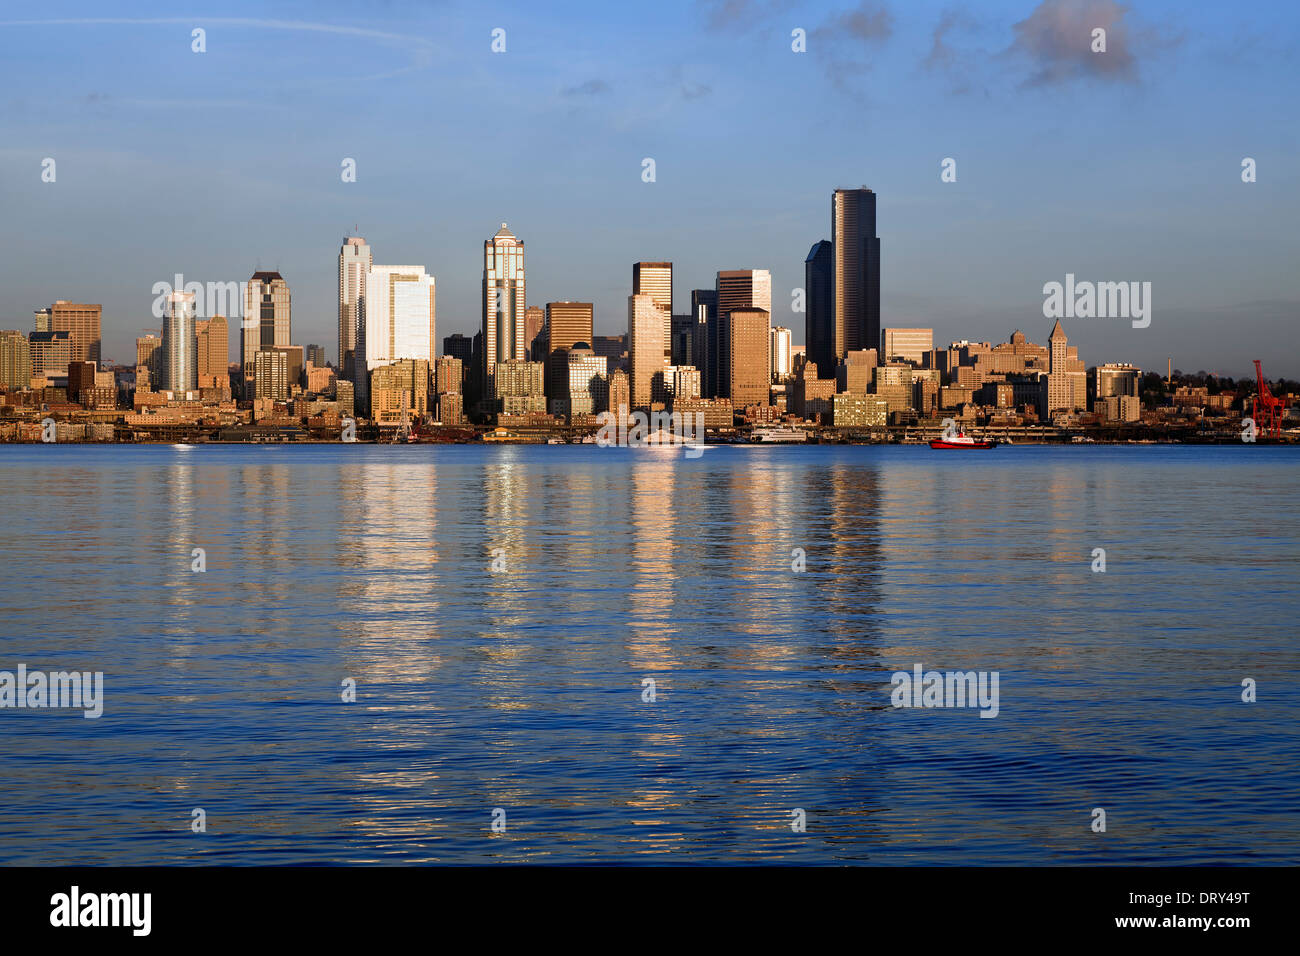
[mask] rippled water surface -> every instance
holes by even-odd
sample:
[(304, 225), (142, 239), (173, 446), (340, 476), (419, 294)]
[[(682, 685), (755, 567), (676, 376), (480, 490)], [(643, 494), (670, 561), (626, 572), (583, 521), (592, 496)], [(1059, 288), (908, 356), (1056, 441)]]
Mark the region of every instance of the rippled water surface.
[[(11, 863), (621, 862), (668, 863), (1300, 863), (1300, 649), (1300, 449), (1257, 447), (1004, 447), (991, 452), (933, 452), (924, 447), (712, 447), (697, 461), (668, 450), (530, 446), (0, 447), (0, 670), (103, 670), (105, 711), (97, 721), (69, 711), (0, 709), (0, 861)], [(972, 709), (893, 709), (889, 676), (915, 667), (999, 672), (1000, 712), (991, 720)], [(1258, 702), (1241, 702), (1243, 678), (1257, 681)], [(1106, 833), (1090, 830), (1094, 806), (1107, 811)], [(191, 811), (202, 807), (208, 832), (191, 833)], [(792, 832), (793, 809), (807, 812), (807, 833)], [(192, 572), (192, 548), (205, 549), (206, 572)], [(1107, 572), (1092, 572), (1094, 548), (1105, 548)], [(491, 831), (493, 808), (505, 810), (506, 832)], [(340, 700), (345, 679), (356, 680), (356, 702)]]

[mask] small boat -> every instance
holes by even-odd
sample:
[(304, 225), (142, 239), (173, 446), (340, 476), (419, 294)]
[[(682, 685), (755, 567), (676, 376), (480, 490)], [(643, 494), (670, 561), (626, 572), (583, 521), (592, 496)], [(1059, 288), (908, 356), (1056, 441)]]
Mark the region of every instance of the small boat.
[(988, 449), (996, 447), (997, 442), (986, 440), (978, 440), (965, 435), (964, 431), (959, 430), (955, 436), (947, 437), (929, 441), (931, 449)]

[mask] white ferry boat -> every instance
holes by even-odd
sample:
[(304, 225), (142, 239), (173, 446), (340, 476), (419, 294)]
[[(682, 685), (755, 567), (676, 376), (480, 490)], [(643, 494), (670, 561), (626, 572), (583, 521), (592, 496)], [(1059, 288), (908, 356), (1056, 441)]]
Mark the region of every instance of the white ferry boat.
[(792, 443), (807, 442), (807, 432), (801, 429), (786, 427), (768, 427), (754, 430), (751, 440), (758, 443)]

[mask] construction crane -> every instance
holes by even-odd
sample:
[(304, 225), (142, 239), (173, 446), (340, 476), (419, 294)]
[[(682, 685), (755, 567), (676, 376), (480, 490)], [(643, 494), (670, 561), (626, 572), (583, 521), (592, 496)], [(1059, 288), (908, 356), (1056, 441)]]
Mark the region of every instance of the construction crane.
[(1262, 374), (1261, 359), (1254, 362), (1257, 374), (1257, 394), (1254, 400), (1253, 414), (1258, 428), (1269, 438), (1280, 439), (1283, 401), (1272, 394)]

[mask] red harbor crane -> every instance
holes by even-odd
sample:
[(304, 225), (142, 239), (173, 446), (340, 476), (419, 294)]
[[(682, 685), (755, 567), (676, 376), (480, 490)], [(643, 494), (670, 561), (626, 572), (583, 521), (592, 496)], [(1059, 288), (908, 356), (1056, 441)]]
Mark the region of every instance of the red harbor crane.
[(1258, 428), (1271, 438), (1280, 439), (1283, 401), (1272, 394), (1263, 376), (1261, 362), (1258, 358), (1254, 363), (1257, 374), (1257, 394), (1254, 400), (1253, 414)]

